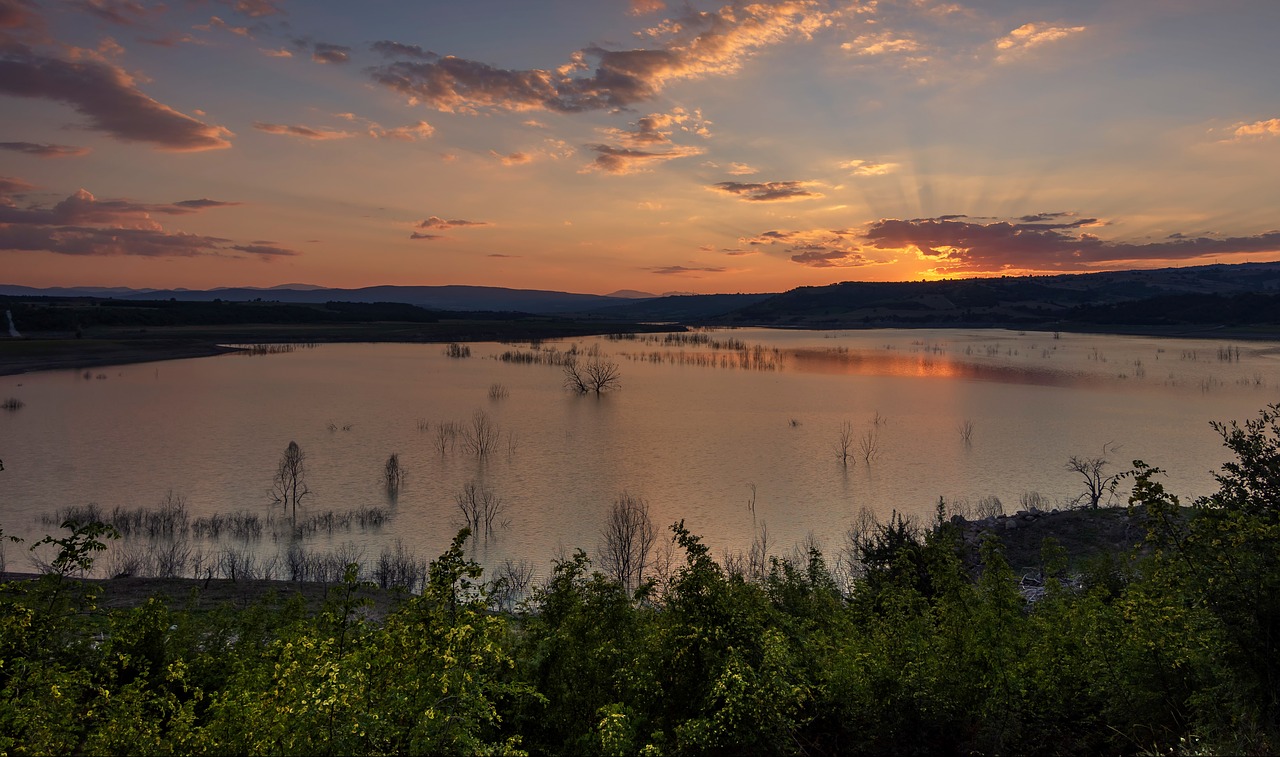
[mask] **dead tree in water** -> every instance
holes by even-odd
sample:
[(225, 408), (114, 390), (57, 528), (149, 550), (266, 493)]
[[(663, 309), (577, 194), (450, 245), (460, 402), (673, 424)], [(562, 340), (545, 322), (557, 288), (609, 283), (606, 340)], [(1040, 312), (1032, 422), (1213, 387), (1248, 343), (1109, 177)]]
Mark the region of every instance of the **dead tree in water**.
[(280, 459), (271, 491), (274, 501), (282, 504), (291, 509), (292, 520), (296, 523), (296, 509), (298, 504), (309, 492), (306, 482), (305, 454), (295, 441), (291, 441)]
[(593, 357), (584, 364), (580, 364), (576, 356), (566, 358), (562, 366), (566, 387), (579, 394), (593, 392), (598, 395), (606, 391), (618, 388), (620, 384), (620, 370), (617, 363), (597, 356)]

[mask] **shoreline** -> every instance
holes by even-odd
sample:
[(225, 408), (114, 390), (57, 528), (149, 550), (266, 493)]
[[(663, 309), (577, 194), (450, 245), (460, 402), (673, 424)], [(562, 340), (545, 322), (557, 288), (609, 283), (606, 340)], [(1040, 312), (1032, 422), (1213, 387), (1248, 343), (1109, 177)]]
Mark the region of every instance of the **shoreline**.
[[(172, 360), (218, 356), (242, 350), (227, 344), (380, 343), (419, 344), (443, 344), (451, 342), (500, 342), (596, 336), (614, 333), (655, 330), (651, 325), (577, 324), (575, 328), (515, 329), (501, 327), (433, 329), (434, 334), (408, 324), (382, 324), (372, 327), (345, 329), (316, 329), (267, 325), (215, 330), (185, 328), (109, 332), (82, 339), (66, 333), (47, 333), (21, 338), (0, 338), (0, 377), (50, 371), (80, 370)], [(876, 327), (899, 329), (940, 328), (953, 329), (976, 328), (1118, 336), (1138, 336), (1175, 339), (1233, 339), (1243, 341), (1280, 341), (1280, 334), (1269, 330), (1217, 327), (1192, 331), (1167, 327), (1055, 328), (1044, 326), (905, 326)], [(772, 326), (765, 324), (751, 326), (737, 325), (729, 328), (764, 328), (826, 330), (849, 328), (837, 326)], [(663, 331), (684, 326), (662, 327)]]

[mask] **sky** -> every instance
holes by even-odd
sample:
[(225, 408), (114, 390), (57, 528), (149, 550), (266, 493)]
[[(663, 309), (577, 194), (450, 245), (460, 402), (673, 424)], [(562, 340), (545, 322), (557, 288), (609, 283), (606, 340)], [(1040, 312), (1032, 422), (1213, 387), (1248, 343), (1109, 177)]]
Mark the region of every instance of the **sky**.
[(771, 292), (834, 282), (1082, 272), (1280, 259), (1280, 3), (1275, 0), (1023, 0), (787, 0), (741, 3), (646, 0), (168, 0), (0, 0), (0, 283), (43, 286), (220, 287), (302, 283), (335, 287), (462, 284), (582, 292)]

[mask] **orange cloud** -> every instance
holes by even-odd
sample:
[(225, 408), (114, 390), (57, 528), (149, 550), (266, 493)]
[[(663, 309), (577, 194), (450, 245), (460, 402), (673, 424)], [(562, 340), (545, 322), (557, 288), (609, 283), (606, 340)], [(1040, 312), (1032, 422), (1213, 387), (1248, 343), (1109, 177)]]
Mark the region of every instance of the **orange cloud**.
[(1280, 118), (1266, 119), (1247, 124), (1242, 123), (1236, 125), (1232, 133), (1236, 141), (1248, 139), (1280, 137)]
[(374, 43), (373, 50), (396, 60), (370, 69), (373, 80), (404, 95), (412, 104), (422, 103), (445, 112), (474, 113), (485, 110), (578, 112), (624, 108), (656, 97), (668, 82), (736, 72), (744, 62), (763, 49), (793, 39), (805, 39), (832, 22), (815, 0), (790, 0), (773, 4), (731, 5), (714, 12), (688, 12), (641, 33), (660, 42), (657, 49), (609, 50), (594, 46), (570, 54), (570, 63), (554, 71), (538, 69), (508, 70), (453, 56), (438, 56), (415, 46), (386, 41)]
[(1034, 48), (1087, 31), (1085, 26), (1068, 27), (1062, 26), (1050, 26), (1044, 23), (1027, 23), (1013, 30), (1009, 34), (994, 43), (998, 52), (997, 61), (1005, 62), (1023, 54)]
[(1079, 271), (1096, 270), (1141, 261), (1180, 261), (1219, 255), (1280, 252), (1280, 230), (1242, 237), (1190, 236), (1176, 233), (1156, 242), (1107, 241), (1082, 229), (1101, 225), (1097, 219), (1079, 217), (1072, 213), (1044, 213), (1007, 220), (947, 216), (909, 220), (883, 219), (870, 225), (861, 239), (864, 245), (878, 249), (911, 252), (937, 265), (936, 271), (947, 273), (993, 273), (1009, 271)]
[(858, 176), (876, 176), (885, 175), (891, 173), (897, 169), (898, 164), (894, 163), (881, 163), (859, 159), (842, 161), (837, 164), (840, 168), (847, 170), (853, 175)]
[(632, 15), (642, 15), (659, 12), (666, 9), (666, 5), (664, 0), (631, 0), (631, 7), (630, 11)]
[(355, 132), (318, 129), (297, 125), (288, 125), (259, 122), (253, 122), (253, 128), (267, 133), (297, 137), (312, 140), (323, 141), (348, 138), (356, 136)]
[(203, 123), (156, 101), (138, 90), (132, 78), (119, 67), (100, 60), (70, 60), (40, 55), (23, 48), (11, 48), (0, 55), (0, 93), (22, 97), (47, 99), (67, 103), (89, 119), (88, 128), (106, 133), (122, 141), (150, 143), (160, 149), (175, 151), (200, 151), (230, 147), (231, 132), (224, 128)]

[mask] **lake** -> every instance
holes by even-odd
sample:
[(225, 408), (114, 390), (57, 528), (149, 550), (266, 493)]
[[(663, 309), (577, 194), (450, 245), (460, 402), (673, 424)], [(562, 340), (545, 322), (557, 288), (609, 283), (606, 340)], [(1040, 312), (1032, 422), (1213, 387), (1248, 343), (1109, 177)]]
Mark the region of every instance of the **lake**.
[[(1066, 470), (1068, 458), (1106, 455), (1115, 473), (1137, 458), (1168, 471), (1165, 486), (1185, 499), (1215, 490), (1212, 472), (1229, 457), (1209, 421), (1246, 420), (1280, 397), (1280, 344), (985, 330), (804, 331), (743, 329), (701, 332), (671, 343), (661, 335), (620, 340), (593, 338), (533, 345), (469, 344), (470, 357), (447, 357), (442, 345), (334, 344), (106, 368), (0, 377), (0, 398), (17, 397), (23, 407), (0, 413), (0, 527), (29, 541), (57, 531), (56, 510), (94, 502), (104, 509), (156, 506), (170, 496), (181, 497), (192, 520), (241, 512), (284, 518), (268, 492), (284, 448), (294, 440), (304, 452), (309, 490), (298, 515), (376, 511), (382, 524), (352, 522), (307, 535), (308, 548), (371, 558), (397, 540), (425, 559), (441, 553), (463, 522), (456, 498), (470, 482), (502, 502), (491, 536), (475, 540), (475, 556), (491, 566), (504, 559), (529, 560), (544, 576), (552, 559), (580, 547), (593, 552), (611, 504), (622, 491), (645, 498), (660, 530), (681, 519), (719, 555), (748, 548), (761, 523), (779, 554), (810, 538), (834, 552), (860, 508), (930, 519), (940, 496), (960, 510), (994, 496), (1012, 513), (1026, 500), (1063, 508), (1084, 491), (1079, 475)], [(571, 348), (617, 362), (622, 386), (601, 396), (569, 393), (556, 357)], [(234, 543), (261, 560), (283, 551), (289, 539), (211, 537), (192, 539), (209, 554)], [(498, 433), (493, 451), (482, 457), (467, 451), (463, 432), (480, 411)], [(390, 454), (397, 454), (406, 476), (397, 496), (389, 496), (381, 476)], [(8, 570), (31, 569), (25, 546), (7, 546)], [(499, 357), (516, 351), (541, 362), (506, 362)], [(839, 454), (842, 431), (849, 440), (846, 459)]]

